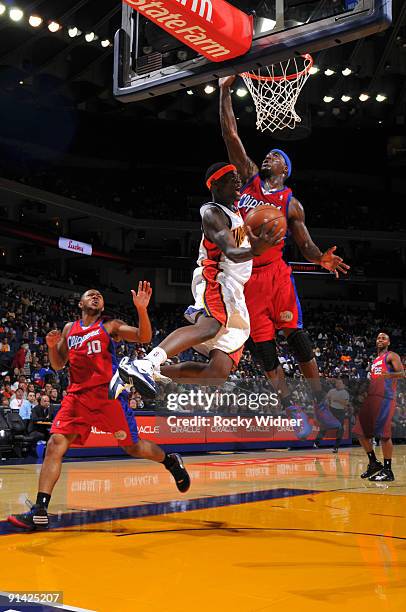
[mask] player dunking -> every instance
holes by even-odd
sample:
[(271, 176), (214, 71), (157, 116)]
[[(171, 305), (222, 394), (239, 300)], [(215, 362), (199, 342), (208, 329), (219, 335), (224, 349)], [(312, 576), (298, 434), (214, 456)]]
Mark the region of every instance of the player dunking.
[[(154, 380), (159, 380), (160, 373), (178, 382), (189, 383), (221, 384), (228, 378), (233, 366), (238, 364), (244, 345), (250, 334), (250, 323), (244, 297), (244, 286), (251, 274), (253, 257), (264, 248), (264, 242), (270, 247), (282, 241), (282, 232), (273, 233), (263, 230), (258, 238), (248, 229), (248, 238), (243, 227), (243, 219), (234, 205), (239, 198), (241, 182), (235, 166), (221, 162), (211, 166), (206, 173), (206, 185), (211, 190), (212, 200), (200, 207), (203, 234), (196, 268), (193, 275), (192, 288), (195, 303), (187, 309), (185, 315), (188, 321), (193, 324), (175, 330), (157, 347), (142, 360), (131, 361), (126, 357), (120, 362), (119, 369), (112, 380), (111, 388), (120, 390), (123, 384), (133, 386), (145, 395), (153, 396), (157, 392)], [(160, 367), (167, 359), (193, 347), (210, 359), (207, 363), (187, 362)]]
[(18, 527), (30, 530), (48, 527), (48, 507), (53, 489), (60, 476), (63, 456), (72, 443), (83, 445), (88, 437), (93, 426), (112, 433), (129, 455), (162, 463), (172, 473), (179, 491), (186, 492), (190, 485), (190, 479), (179, 455), (166, 453), (155, 443), (139, 438), (133, 412), (128, 406), (127, 393), (122, 393), (116, 401), (108, 399), (109, 382), (117, 366), (113, 341), (125, 340), (131, 342), (150, 342), (152, 334), (151, 326), (147, 311), (152, 291), (148, 282), (139, 282), (138, 292), (132, 291), (133, 301), (139, 315), (139, 328), (130, 326), (118, 319), (105, 320), (102, 315), (104, 308), (104, 299), (98, 290), (90, 289), (83, 294), (79, 303), (82, 319), (66, 324), (62, 332), (53, 329), (46, 337), (51, 365), (56, 370), (61, 370), (69, 360), (70, 386), (54, 421), (39, 479), (39, 489), (36, 502), (28, 513), (9, 516), (8, 520)]
[[(369, 461), (367, 469), (360, 477), (364, 479), (367, 478), (372, 481), (394, 481), (394, 476), (391, 463), (393, 452), (393, 446), (391, 438), (391, 431), (392, 421), (396, 406), (396, 395), (397, 379), (405, 376), (405, 374), (401, 360), (398, 354), (389, 350), (390, 340), (388, 335), (381, 332), (376, 338), (377, 356), (371, 365), (370, 378), (367, 396), (362, 405), (353, 430), (367, 454)], [(384, 460), (384, 465), (376, 458), (372, 443), (372, 437), (380, 437), (381, 441)]]
[[(254, 259), (252, 276), (245, 286), (245, 297), (251, 321), (251, 336), (262, 360), (267, 374), (280, 394), (283, 406), (288, 407), (291, 401), (283, 372), (278, 359), (275, 338), (277, 330), (282, 330), (286, 337), (290, 349), (295, 356), (305, 378), (309, 381), (316, 401), (321, 403), (323, 395), (318, 369), (310, 339), (303, 327), (301, 306), (296, 291), (291, 269), (282, 259), (283, 243), (280, 243)], [(340, 272), (345, 274), (349, 268), (335, 253), (336, 247), (332, 247), (323, 254), (314, 243), (305, 224), (305, 217), (303, 208), (299, 201), (293, 197), (291, 189), (285, 186), (285, 180), (290, 177), (292, 168), (290, 159), (282, 150), (274, 149), (267, 154), (260, 170), (248, 156), (238, 134), (237, 125), (233, 111), (230, 88), (236, 77), (232, 76), (220, 79), (220, 118), (223, 137), (228, 151), (230, 161), (236, 166), (244, 184), (238, 206), (243, 218), (256, 206), (267, 204), (278, 208), (286, 215), (288, 228), (293, 238), (305, 259), (320, 265), (338, 276)]]

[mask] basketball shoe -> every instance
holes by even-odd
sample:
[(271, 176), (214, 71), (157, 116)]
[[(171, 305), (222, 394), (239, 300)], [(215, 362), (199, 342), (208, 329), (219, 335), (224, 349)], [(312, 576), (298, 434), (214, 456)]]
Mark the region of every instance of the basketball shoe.
[(190, 487), (190, 478), (188, 473), (183, 463), (182, 459), (180, 455), (176, 453), (171, 453), (166, 456), (166, 460), (164, 464), (166, 468), (172, 475), (175, 481), (177, 487), (180, 492), (185, 493)]
[(382, 463), (379, 461), (376, 461), (369, 463), (366, 471), (359, 476), (363, 479), (369, 478), (382, 471), (384, 467)]
[(7, 521), (13, 524), (14, 526), (31, 531), (38, 529), (47, 529), (49, 525), (49, 520), (46, 508), (37, 504), (33, 504), (28, 512), (20, 514), (8, 516)]
[(394, 481), (395, 479), (393, 472), (390, 468), (387, 468), (383, 467), (383, 469), (377, 473), (369, 477), (369, 480), (375, 482), (385, 482)]

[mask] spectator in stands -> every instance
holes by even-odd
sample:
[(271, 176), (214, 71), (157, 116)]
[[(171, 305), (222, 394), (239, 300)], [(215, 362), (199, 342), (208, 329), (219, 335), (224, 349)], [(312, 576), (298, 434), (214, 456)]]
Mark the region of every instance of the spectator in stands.
[(51, 367), (49, 361), (47, 357), (43, 357), (43, 366), (39, 369), (39, 374), (41, 381), (42, 379), (43, 385), (48, 382), (50, 378), (52, 378), (55, 374), (54, 370)]
[(19, 412), (23, 407), (30, 410), (31, 406), (30, 406), (28, 401), (25, 398), (23, 389), (19, 388), (15, 391), (15, 396), (11, 398), (10, 403), (10, 409), (14, 411)]
[(135, 393), (133, 397), (130, 400), (129, 405), (131, 409), (136, 410), (140, 410), (144, 409), (144, 403), (140, 394), (139, 393)]
[(3, 410), (8, 409), (9, 409), (9, 400), (8, 398), (3, 396), (1, 402), (1, 406)]
[(8, 340), (8, 339), (5, 335), (1, 341), (0, 350), (0, 352), (5, 353), (9, 353), (10, 351), (10, 346)]
[(21, 384), (23, 389), (24, 387), (24, 391), (26, 391), (27, 384), (27, 380), (25, 376), (23, 375), (17, 375), (17, 378), (16, 378), (14, 383), (11, 385), (11, 389), (15, 392), (17, 388), (19, 388)]
[(33, 367), (32, 373), (31, 374), (31, 378), (33, 382), (36, 386), (43, 387), (44, 383), (43, 379), (41, 375), (41, 371), (42, 367), (40, 363), (38, 361)]
[(5, 383), (1, 391), (2, 397), (4, 397), (10, 400), (13, 394), (12, 389), (11, 391), (11, 386), (9, 383)]
[(15, 354), (12, 361), (12, 366), (13, 370), (18, 370), (19, 374), (23, 371), (25, 363), (27, 351), (24, 347), (26, 345), (22, 344)]
[(30, 414), (31, 416), (31, 412), (32, 410), (37, 404), (35, 393), (34, 391), (29, 391), (27, 394), (27, 400), (30, 404), (31, 409)]
[(46, 395), (42, 395), (39, 400), (39, 404), (35, 406), (32, 410), (30, 422), (28, 430), (31, 438), (37, 442), (41, 440), (47, 441), (49, 438), (49, 432), (52, 422), (52, 411), (50, 405), (50, 398)]
[(58, 405), (60, 402), (59, 394), (57, 389), (54, 387), (52, 388), (51, 386), (51, 390), (49, 395), (50, 399), (50, 402), (51, 406), (54, 405)]

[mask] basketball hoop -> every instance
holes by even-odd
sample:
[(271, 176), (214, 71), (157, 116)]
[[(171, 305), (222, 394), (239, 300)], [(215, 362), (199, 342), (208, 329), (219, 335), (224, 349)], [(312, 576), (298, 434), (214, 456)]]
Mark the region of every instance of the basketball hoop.
[(243, 79), (254, 101), (257, 114), (257, 128), (262, 131), (269, 130), (273, 132), (277, 129), (281, 130), (287, 128), (294, 129), (301, 120), (295, 109), (296, 102), (302, 89), (310, 75), (310, 71), (313, 65), (313, 57), (309, 54), (304, 55), (251, 72), (245, 72), (240, 75)]

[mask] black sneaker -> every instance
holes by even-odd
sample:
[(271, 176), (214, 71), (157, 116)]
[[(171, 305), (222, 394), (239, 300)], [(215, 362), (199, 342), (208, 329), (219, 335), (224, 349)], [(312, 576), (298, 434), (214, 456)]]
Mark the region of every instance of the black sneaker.
[(190, 487), (191, 481), (188, 473), (183, 463), (182, 459), (180, 455), (176, 453), (172, 453), (167, 455), (171, 462), (170, 467), (166, 467), (171, 473), (174, 478), (177, 487), (179, 491), (183, 493), (187, 492)]
[(369, 463), (366, 471), (359, 476), (363, 479), (369, 478), (375, 474), (376, 474), (382, 470), (384, 466), (381, 462), (377, 461), (375, 462)]
[(377, 482), (385, 482), (394, 481), (395, 479), (393, 472), (390, 468), (383, 468), (383, 469), (374, 475), (370, 477), (369, 478), (370, 481)]
[(38, 529), (44, 529), (48, 528), (49, 524), (49, 520), (48, 515), (46, 508), (35, 504), (36, 505), (32, 505), (31, 509), (26, 513), (14, 515), (10, 515), (6, 520), (14, 525), (14, 526), (31, 531)]

